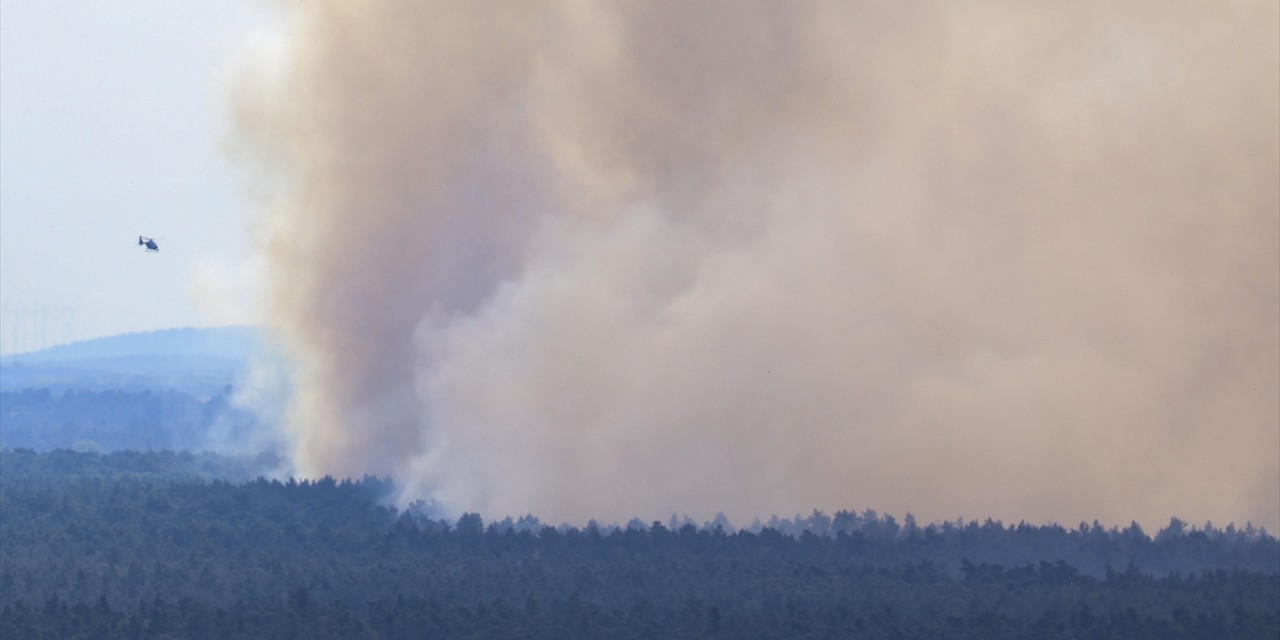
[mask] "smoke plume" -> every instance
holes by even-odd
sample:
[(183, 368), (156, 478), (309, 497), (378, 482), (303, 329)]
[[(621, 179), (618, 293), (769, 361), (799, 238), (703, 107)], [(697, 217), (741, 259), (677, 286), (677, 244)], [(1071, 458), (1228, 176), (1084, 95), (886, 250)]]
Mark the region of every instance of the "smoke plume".
[(239, 140), (272, 188), (262, 223), (272, 323), (286, 338), (297, 364), (292, 419), (296, 465), (307, 474), (390, 474), (406, 486), (404, 498), (431, 497), (456, 509), (577, 521), (724, 513), (741, 525), (755, 515), (869, 506), (930, 520), (964, 516), (1039, 521), (1161, 524), (1171, 517), (1280, 526), (1280, 19), (1276, 2), (875, 2), (775, 0), (466, 2), (292, 2), (278, 67), (242, 76), (235, 95)]

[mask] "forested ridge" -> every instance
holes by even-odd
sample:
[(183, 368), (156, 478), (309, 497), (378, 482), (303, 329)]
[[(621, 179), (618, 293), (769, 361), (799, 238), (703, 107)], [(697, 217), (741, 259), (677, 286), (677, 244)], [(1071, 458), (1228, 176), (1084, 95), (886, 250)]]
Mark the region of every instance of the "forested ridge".
[(73, 390), (57, 393), (45, 388), (0, 392), (0, 445), (7, 449), (23, 448), (44, 451), (70, 447), (92, 451), (149, 450), (203, 450), (221, 438), (250, 429), (255, 421), (252, 415), (232, 402), (233, 387), (223, 385), (214, 395), (202, 397), (171, 389), (157, 390)]
[(1072, 527), (963, 521), (923, 525), (866, 510), (777, 519), (739, 531), (677, 518), (662, 522), (548, 526), (532, 516), (485, 521), (478, 513), (444, 520), (425, 508), (397, 510), (382, 503), (393, 487), (383, 479), (309, 481), (248, 479), (253, 468), (279, 462), (269, 457), (236, 459), (166, 452), (101, 454), (4, 450), (0, 463), (0, 638), (306, 637), (311, 638), (591, 637), (595, 638), (1020, 637), (1280, 637), (1280, 542), (1253, 527), (1191, 526), (1176, 519), (1151, 537), (1136, 525), (1110, 529), (1093, 522)]

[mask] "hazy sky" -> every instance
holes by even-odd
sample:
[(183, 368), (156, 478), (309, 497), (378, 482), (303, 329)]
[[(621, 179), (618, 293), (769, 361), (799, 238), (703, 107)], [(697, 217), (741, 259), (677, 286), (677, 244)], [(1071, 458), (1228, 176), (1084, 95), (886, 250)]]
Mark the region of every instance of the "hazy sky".
[[(248, 322), (246, 286), (250, 244), (245, 225), (252, 215), (242, 184), (222, 148), (227, 129), (227, 84), (234, 67), (271, 26), (272, 16), (264, 3), (245, 1), (174, 2), (166, 0), (86, 1), (0, 0), (0, 299), (4, 307), (0, 351), (38, 347), (40, 343), (170, 327)], [(147, 255), (136, 244), (139, 233), (160, 239), (161, 252)], [(39, 332), (42, 311), (48, 319), (43, 337)]]

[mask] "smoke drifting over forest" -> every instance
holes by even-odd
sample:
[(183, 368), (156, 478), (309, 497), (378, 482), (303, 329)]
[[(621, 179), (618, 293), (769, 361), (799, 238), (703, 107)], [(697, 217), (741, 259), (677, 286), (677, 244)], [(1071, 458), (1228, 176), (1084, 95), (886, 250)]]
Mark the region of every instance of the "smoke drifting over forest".
[(754, 515), (869, 506), (930, 520), (965, 516), (1037, 521), (1166, 522), (1170, 516), (1280, 526), (1280, 18), (1276, 2), (688, 2), (309, 2), (292, 4), (277, 65), (242, 74), (235, 96), (239, 144), (267, 183), (263, 249), (271, 279), (270, 321), (288, 341), (298, 365), (292, 423), (300, 472), (337, 475), (388, 474), (405, 483), (404, 499), (435, 498), (455, 509), (579, 521), (724, 513), (741, 525)]

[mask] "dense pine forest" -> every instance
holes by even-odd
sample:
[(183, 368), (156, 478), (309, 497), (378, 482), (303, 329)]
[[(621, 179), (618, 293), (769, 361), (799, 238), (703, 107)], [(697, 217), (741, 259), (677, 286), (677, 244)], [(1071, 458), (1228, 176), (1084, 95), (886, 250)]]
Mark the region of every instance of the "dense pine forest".
[(1086, 522), (1072, 527), (958, 520), (926, 525), (867, 510), (809, 514), (732, 529), (722, 518), (701, 524), (682, 517), (659, 522), (550, 524), (530, 515), (486, 521), (478, 513), (443, 519), (426, 504), (399, 511), (383, 502), (393, 487), (384, 479), (297, 481), (263, 479), (279, 459), (165, 452), (85, 453), (18, 449), (0, 453), (0, 638), (829, 638), (836, 637), (1071, 638), (1280, 637), (1280, 541), (1253, 527), (1191, 525), (1175, 519), (1151, 536), (1135, 524), (1119, 529)]

